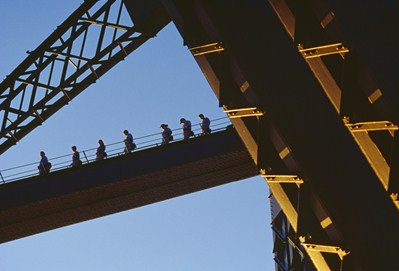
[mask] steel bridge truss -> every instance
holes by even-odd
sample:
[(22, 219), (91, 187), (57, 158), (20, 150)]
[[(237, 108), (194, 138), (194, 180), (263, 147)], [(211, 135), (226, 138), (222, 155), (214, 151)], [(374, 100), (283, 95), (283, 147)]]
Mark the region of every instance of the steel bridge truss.
[[(343, 153), (350, 148), (348, 153), (354, 156), (360, 149), (366, 159), (356, 158), (354, 172), (360, 175), (348, 182), (340, 181), (340, 188), (333, 177), (349, 180), (349, 174), (342, 175), (332, 172), (333, 164), (324, 162), (308, 154), (308, 150), (300, 149), (290, 133), (297, 132), (289, 116), (279, 115), (280, 109), (271, 98), (281, 98), (274, 92), (273, 87), (293, 96), (297, 91), (277, 86), (271, 75), (265, 80), (267, 66), (260, 61), (254, 61), (256, 51), (261, 59), (268, 59), (272, 65), (277, 58), (264, 55), (266, 50), (255, 43), (248, 46), (244, 38), (237, 40), (225, 26), (229, 23), (243, 35), (255, 25), (246, 25), (248, 19), (238, 24), (231, 14), (224, 14), (229, 6), (238, 18), (242, 16), (242, 10), (235, 7), (228, 1), (215, 1), (156, 0), (152, 1), (137, 1), (137, 5), (144, 5), (149, 2), (163, 5), (176, 26), (226, 112), (232, 121), (258, 169), (269, 185), (273, 199), (282, 208), (273, 217), (273, 225), (277, 270), (307, 269), (307, 257), (313, 263), (309, 270), (345, 270), (354, 267), (367, 267), (379, 264), (377, 255), (391, 266), (390, 253), (397, 236), (390, 236), (392, 225), (398, 225), (397, 219), (383, 225), (389, 229), (379, 233), (387, 244), (371, 255), (371, 248), (380, 242), (372, 236), (357, 238), (352, 233), (368, 233), (372, 226), (365, 216), (369, 211), (365, 210), (367, 195), (350, 194), (363, 177), (371, 180), (361, 185), (370, 188), (383, 188), (384, 195), (375, 195), (374, 202), (387, 209), (382, 213), (370, 209), (374, 219), (396, 217), (399, 189), (399, 149), (398, 112), (390, 104), (389, 94), (376, 81), (349, 42), (326, 1), (318, 0), (295, 1), (287, 0), (267, 0), (265, 11), (275, 14), (287, 33), (297, 52), (307, 64), (331, 103), (334, 113), (343, 121), (337, 124), (326, 109), (310, 111), (323, 113), (345, 144), (330, 154)], [(1, 129), (0, 154), (10, 147), (62, 107), (154, 34), (154, 30), (144, 34), (122, 20), (124, 5), (120, 1), (107, 1), (96, 9), (98, 1), (86, 1), (0, 85), (0, 115), (3, 119)], [(301, 139), (312, 152), (333, 136), (324, 130), (328, 126), (318, 125), (320, 137), (313, 135), (314, 143)], [(349, 209), (361, 214), (350, 214), (362, 220), (347, 224), (337, 210), (347, 215)], [(96, 30), (95, 43), (89, 45), (95, 52), (87, 53), (92, 29)], [(340, 191), (348, 188), (340, 199), (324, 190)], [(263, 75), (252, 69), (254, 63), (266, 69)], [(331, 176), (325, 176), (316, 166), (329, 170)], [(240, 56), (247, 49), (250, 62)], [(316, 101), (320, 97), (318, 93), (307, 96)], [(285, 104), (296, 106), (295, 101), (287, 100)], [(262, 9), (263, 2), (251, 1)], [(301, 129), (310, 129), (308, 120)], [(352, 136), (359, 147), (353, 148)], [(346, 132), (350, 133), (350, 144)], [(116, 17), (110, 15), (116, 10)], [(344, 169), (343, 160), (339, 165)], [(291, 60), (298, 61), (292, 55)]]
[(5, 152), (9, 148), (20, 140), (88, 87), (119, 62), (150, 38), (154, 36), (154, 33), (141, 33), (133, 23), (122, 0), (111, 0), (105, 1), (87, 0), (68, 18), (34, 51), (28, 52), (28, 56), (0, 85), (0, 116), (1, 120), (0, 139), (0, 154)]

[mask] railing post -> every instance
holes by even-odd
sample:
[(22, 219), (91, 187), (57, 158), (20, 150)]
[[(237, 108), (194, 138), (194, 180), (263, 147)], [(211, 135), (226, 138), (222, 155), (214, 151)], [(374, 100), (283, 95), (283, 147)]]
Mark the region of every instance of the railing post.
[(82, 151), (86, 159), (87, 163), (89, 163), (89, 161), (86, 155), (85, 151)]
[(2, 180), (3, 184), (5, 184), (5, 181), (1, 173), (1, 170), (0, 172), (0, 176)]

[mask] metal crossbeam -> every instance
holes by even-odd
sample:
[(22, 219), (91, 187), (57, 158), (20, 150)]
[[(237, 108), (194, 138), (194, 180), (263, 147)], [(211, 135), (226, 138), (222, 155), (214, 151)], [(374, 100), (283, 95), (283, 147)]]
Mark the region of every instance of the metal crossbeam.
[(312, 58), (335, 54), (343, 54), (349, 52), (349, 49), (346, 47), (341, 43), (334, 43), (336, 44), (332, 44), (320, 46), (309, 48), (302, 48), (302, 46), (298, 46), (300, 54), (301, 53), (306, 59)]
[(391, 131), (398, 130), (398, 126), (389, 121), (375, 121), (371, 122), (365, 122), (350, 124), (346, 124), (346, 125), (350, 130), (352, 132), (361, 132), (380, 131), (386, 130)]
[(198, 56), (211, 53), (219, 52), (224, 50), (224, 47), (223, 47), (221, 42), (215, 42), (217, 43), (213, 43), (200, 46), (193, 47), (189, 49), (193, 55), (194, 56)]
[[(65, 105), (133, 51), (154, 35), (152, 33), (147, 35), (136, 30), (122, 0), (111, 0), (101, 3), (97, 0), (87, 0), (68, 18), (36, 49), (29, 53), (28, 57), (0, 84), (0, 140), (0, 154), (4, 152), (9, 148)], [(97, 40), (97, 45), (88, 44), (87, 36)], [(112, 37), (111, 39), (104, 39), (105, 35)], [(159, 30), (165, 25), (159, 25)], [(44, 91), (37, 91), (40, 87)]]
[(224, 110), (224, 111), (229, 117), (230, 118), (238, 118), (260, 116), (264, 115), (264, 112), (256, 107), (252, 107), (248, 108), (242, 108), (238, 109)]
[(273, 183), (291, 183), (299, 185), (299, 184), (303, 184), (304, 182), (302, 179), (295, 175), (262, 175), (266, 180), (268, 184)]
[(86, 20), (81, 20), (86, 23), (94, 24), (102, 26), (104, 26), (121, 30), (123, 30), (127, 31), (130, 27), (126, 26), (124, 26), (107, 22), (93, 20), (85, 19)]
[(342, 260), (344, 256), (348, 255), (350, 252), (343, 249), (339, 247), (333, 246), (322, 245), (316, 244), (302, 243), (303, 247), (308, 251), (314, 252), (325, 253), (332, 253), (337, 254), (340, 258)]
[[(305, 250), (309, 256), (315, 266), (318, 270), (327, 270), (325, 271), (332, 270), (330, 266), (324, 257), (322, 253), (328, 253), (337, 254), (341, 262), (341, 266), (342, 266), (342, 262), (344, 258), (344, 256), (348, 255), (350, 252), (343, 249), (339, 247), (323, 245), (304, 243), (303, 241), (302, 245)], [(301, 239), (305, 239), (302, 236)]]

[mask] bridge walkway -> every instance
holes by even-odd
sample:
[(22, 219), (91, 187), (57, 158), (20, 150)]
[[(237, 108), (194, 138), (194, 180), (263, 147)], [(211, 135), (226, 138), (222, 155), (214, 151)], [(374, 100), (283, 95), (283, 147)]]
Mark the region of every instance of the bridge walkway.
[(22, 180), (6, 183), (0, 186), (0, 242), (5, 242), (50, 230), (153, 203), (254, 176), (258, 173), (251, 157), (233, 128), (204, 136), (144, 150), (91, 163), (85, 164), (77, 168), (69, 168), (48, 174), (44, 176), (33, 176)]

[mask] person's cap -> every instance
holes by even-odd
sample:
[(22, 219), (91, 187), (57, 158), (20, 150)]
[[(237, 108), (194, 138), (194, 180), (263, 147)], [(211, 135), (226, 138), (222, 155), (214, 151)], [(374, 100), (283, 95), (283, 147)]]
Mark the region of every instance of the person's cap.
[(185, 122), (185, 118), (181, 118), (180, 121), (180, 123), (183, 123), (184, 120)]
[(128, 133), (128, 130), (124, 130), (123, 133)]
[(161, 124), (160, 126), (161, 128), (169, 126), (166, 124)]

